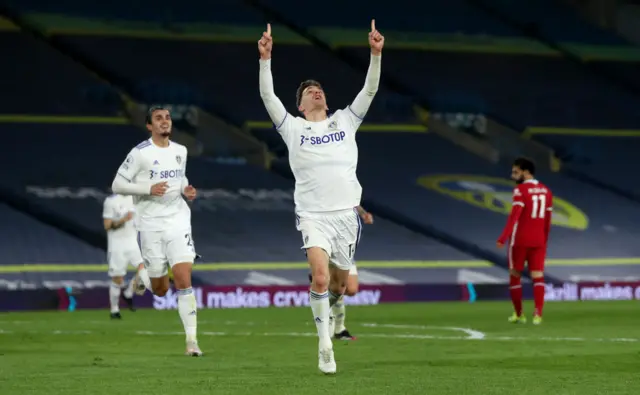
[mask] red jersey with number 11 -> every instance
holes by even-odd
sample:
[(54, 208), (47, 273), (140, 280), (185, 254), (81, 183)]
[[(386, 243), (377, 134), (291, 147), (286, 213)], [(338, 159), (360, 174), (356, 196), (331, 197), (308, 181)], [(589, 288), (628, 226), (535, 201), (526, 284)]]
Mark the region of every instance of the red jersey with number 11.
[(553, 196), (551, 191), (548, 187), (536, 180), (533, 179), (525, 181), (514, 188), (513, 192), (512, 209), (506, 225), (498, 241), (505, 244), (507, 239), (510, 239), (510, 245), (514, 246), (531, 247), (537, 247), (546, 246), (550, 229), (553, 204)]

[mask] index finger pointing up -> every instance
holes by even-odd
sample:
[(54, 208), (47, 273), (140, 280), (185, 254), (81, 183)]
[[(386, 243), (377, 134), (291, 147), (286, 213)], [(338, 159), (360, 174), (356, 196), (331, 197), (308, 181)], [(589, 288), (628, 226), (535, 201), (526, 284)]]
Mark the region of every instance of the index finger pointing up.
[(371, 30), (372, 32), (376, 31), (375, 23), (375, 19), (372, 19), (371, 22)]
[(270, 37), (271, 33), (271, 26), (269, 22), (267, 25), (267, 35), (269, 35)]

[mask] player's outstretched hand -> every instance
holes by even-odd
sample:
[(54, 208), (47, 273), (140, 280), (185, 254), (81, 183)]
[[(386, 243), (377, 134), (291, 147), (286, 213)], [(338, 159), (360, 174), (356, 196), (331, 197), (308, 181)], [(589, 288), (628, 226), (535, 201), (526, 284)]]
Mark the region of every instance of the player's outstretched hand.
[(189, 185), (184, 189), (183, 193), (186, 198), (190, 201), (192, 201), (196, 198), (197, 192), (196, 188), (191, 185)]
[(127, 222), (133, 219), (133, 212), (128, 212), (125, 217), (125, 222)]
[(496, 246), (499, 250), (500, 249), (504, 248), (504, 243), (498, 241), (496, 244)]
[(150, 194), (153, 196), (163, 196), (166, 192), (168, 188), (168, 182), (164, 181), (166, 182), (160, 182), (155, 184), (151, 186)]
[(258, 47), (261, 59), (266, 60), (271, 59), (271, 53), (273, 45), (273, 40), (271, 34), (271, 25), (267, 23), (267, 30), (263, 33), (261, 38), (258, 42)]
[(362, 217), (365, 224), (373, 224), (374, 220), (373, 221), (373, 216), (371, 213), (367, 212), (365, 213), (364, 213)]
[(381, 54), (384, 44), (385, 37), (376, 29), (375, 23), (375, 19), (372, 19), (371, 24), (371, 30), (369, 34), (369, 44), (371, 48), (371, 53), (376, 56), (382, 55)]

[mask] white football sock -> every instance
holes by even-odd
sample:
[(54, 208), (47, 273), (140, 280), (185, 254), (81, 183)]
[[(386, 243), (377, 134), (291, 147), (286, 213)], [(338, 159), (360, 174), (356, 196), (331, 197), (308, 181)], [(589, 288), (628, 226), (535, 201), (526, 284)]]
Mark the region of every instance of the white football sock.
[(329, 290), (329, 305), (332, 306), (336, 304), (337, 302), (342, 296), (341, 294), (332, 292), (333, 291)]
[(133, 290), (134, 283), (133, 280), (132, 278), (125, 287), (123, 283), (124, 289), (123, 294), (125, 298), (129, 299), (133, 297), (134, 288)]
[(186, 288), (188, 289), (177, 290), (178, 296), (178, 311), (184, 327), (187, 342), (197, 342), (197, 302), (192, 288)]
[(109, 296), (111, 309), (111, 313), (115, 313), (119, 312), (119, 302), (121, 290), (121, 285), (120, 285), (113, 282), (110, 284), (109, 291)]
[(309, 296), (310, 298), (310, 304), (313, 313), (319, 339), (319, 348), (322, 349), (332, 348), (331, 335), (329, 332), (329, 318), (330, 314), (329, 295), (326, 291), (320, 294), (310, 290)]
[(143, 267), (142, 269), (138, 270), (138, 274), (141, 280), (144, 285), (149, 291), (153, 292), (151, 284), (151, 281), (146, 268)]
[(346, 316), (346, 308), (343, 301), (342, 295), (338, 300), (332, 307), (332, 312), (335, 318), (335, 332), (336, 334), (346, 330), (344, 323)]

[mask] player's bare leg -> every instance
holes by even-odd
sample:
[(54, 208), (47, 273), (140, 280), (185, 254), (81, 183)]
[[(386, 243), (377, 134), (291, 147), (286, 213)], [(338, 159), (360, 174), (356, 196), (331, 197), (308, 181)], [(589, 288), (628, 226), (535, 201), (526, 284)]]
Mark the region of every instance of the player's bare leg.
[(544, 274), (542, 271), (532, 271), (530, 272), (533, 282), (534, 307), (533, 324), (538, 325), (542, 323), (542, 312), (544, 304), (545, 291)]
[(174, 280), (174, 284), (176, 288), (178, 296), (178, 311), (183, 324), (186, 336), (186, 355), (193, 356), (202, 356), (203, 354), (198, 345), (197, 336), (197, 302), (193, 290), (191, 281), (192, 277), (192, 262), (176, 263), (172, 268)]
[[(334, 338), (338, 340), (354, 340), (357, 338), (351, 335), (345, 326), (346, 314), (346, 307), (343, 302), (343, 297), (341, 297), (332, 308), (332, 312), (334, 317)], [(350, 296), (355, 296), (359, 289), (358, 274), (350, 274), (348, 277), (345, 295)]]
[(319, 341), (319, 362), (318, 366), (321, 371), (326, 374), (334, 374), (336, 371), (336, 366), (329, 327), (330, 315), (329, 288), (330, 278), (329, 261), (329, 257), (326, 251), (319, 247), (312, 247), (307, 249), (307, 257), (311, 272), (310, 302), (317, 330)]
[(509, 288), (512, 302), (514, 308), (514, 312), (509, 318), (509, 322), (514, 323), (526, 323), (526, 318), (522, 311), (522, 295), (521, 274), (519, 271), (512, 269), (509, 270), (510, 276), (510, 284)]
[(155, 295), (160, 297), (165, 296), (168, 291), (169, 287), (169, 275), (164, 276), (155, 278), (154, 277), (150, 278), (151, 286), (151, 292)]

